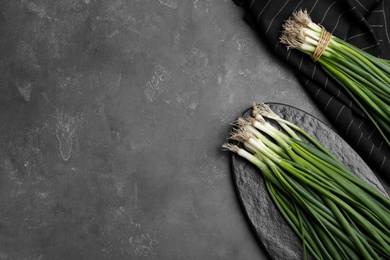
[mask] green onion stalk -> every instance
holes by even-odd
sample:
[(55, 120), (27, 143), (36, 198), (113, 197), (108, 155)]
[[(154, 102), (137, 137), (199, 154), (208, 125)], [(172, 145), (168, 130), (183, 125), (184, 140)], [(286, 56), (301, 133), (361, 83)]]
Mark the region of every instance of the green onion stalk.
[[(390, 200), (382, 194), (362, 180), (312, 137), (301, 128), (294, 124), (280, 117), (264, 104), (254, 104), (251, 117), (237, 119), (229, 138), (239, 143), (227, 143), (223, 145), (224, 149), (235, 153), (257, 167), (263, 175), (268, 193), (272, 199), (280, 213), (303, 244), (303, 251), (306, 258), (308, 250), (315, 259), (381, 259), (380, 256), (390, 260)], [(271, 121), (280, 126), (277, 128)]]
[(390, 61), (376, 57), (326, 32), (323, 27), (313, 23), (306, 11), (295, 11), (283, 24), (283, 30), (280, 38), (280, 42), (286, 45), (288, 49), (296, 49), (312, 57), (314, 61), (318, 61), (325, 73), (331, 77), (351, 98), (364, 113), (377, 129), (387, 144), (390, 146), (389, 133), (390, 135)]

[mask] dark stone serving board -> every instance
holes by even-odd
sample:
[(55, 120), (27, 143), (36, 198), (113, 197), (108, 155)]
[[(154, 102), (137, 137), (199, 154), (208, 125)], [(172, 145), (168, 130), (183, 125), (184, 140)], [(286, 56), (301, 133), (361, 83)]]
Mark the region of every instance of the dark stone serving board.
[[(234, 181), (240, 201), (242, 202), (242, 207), (249, 221), (249, 222), (260, 242), (271, 258), (277, 260), (287, 260), (304, 259), (302, 243), (284, 220), (273, 203), (266, 190), (261, 172), (246, 160), (232, 153), (231, 162)], [(371, 170), (350, 146), (335, 132), (328, 126), (309, 114), (301, 110), (284, 104), (268, 103), (271, 109), (281, 117), (299, 126), (307, 132), (332, 153), (361, 178), (388, 197), (386, 190)], [(242, 115), (245, 117), (250, 116), (251, 110), (250, 108)]]

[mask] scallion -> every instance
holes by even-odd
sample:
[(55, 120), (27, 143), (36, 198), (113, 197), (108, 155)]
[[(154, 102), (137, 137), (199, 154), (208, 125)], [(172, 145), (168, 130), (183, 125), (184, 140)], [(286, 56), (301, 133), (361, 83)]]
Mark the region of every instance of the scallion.
[(293, 13), (284, 23), (280, 42), (286, 45), (288, 49), (296, 49), (312, 57), (314, 61), (318, 61), (325, 72), (340, 85), (343, 89), (363, 112), (378, 130), (386, 143), (390, 146), (389, 133), (390, 135), (390, 62), (386, 60), (375, 57), (366, 52), (327, 32), (323, 27), (313, 23), (307, 12), (300, 10)]
[[(252, 111), (252, 117), (240, 118), (234, 123), (234, 128), (230, 135), (230, 139), (238, 141), (239, 145), (230, 143), (222, 145), (224, 149), (236, 153), (258, 167), (263, 175), (268, 192), (281, 214), (292, 229), (302, 241), (305, 254), (307, 249), (317, 259), (379, 259), (383, 257), (390, 259), (390, 200), (359, 178), (318, 142), (301, 128), (273, 113), (269, 107), (264, 104), (254, 105)], [(279, 128), (267, 121), (272, 121), (281, 127)]]

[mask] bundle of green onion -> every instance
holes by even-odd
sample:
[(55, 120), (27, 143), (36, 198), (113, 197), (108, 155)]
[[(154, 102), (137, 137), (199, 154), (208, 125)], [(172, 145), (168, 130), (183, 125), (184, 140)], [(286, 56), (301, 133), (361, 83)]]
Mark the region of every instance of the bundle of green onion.
[[(380, 259), (380, 256), (390, 259), (390, 200), (360, 179), (319, 143), (302, 129), (296, 125), (283, 119), (271, 111), (269, 107), (264, 104), (254, 104), (252, 111), (253, 117), (244, 118), (240, 117), (235, 123), (229, 139), (240, 142), (237, 144), (227, 143), (223, 145), (225, 149), (236, 153), (259, 168), (264, 178), (268, 192), (281, 214), (292, 229), (303, 242), (305, 255), (308, 249), (316, 259)], [(278, 123), (279, 127), (270, 122)]]
[(322, 27), (313, 23), (306, 11), (301, 10), (294, 13), (283, 25), (283, 30), (280, 40), (289, 49), (296, 49), (311, 56), (314, 61), (318, 61), (325, 72), (338, 83), (367, 116), (375, 126), (389, 146), (390, 122), (390, 64), (388, 60), (381, 59), (371, 55), (364, 51), (332, 35)]

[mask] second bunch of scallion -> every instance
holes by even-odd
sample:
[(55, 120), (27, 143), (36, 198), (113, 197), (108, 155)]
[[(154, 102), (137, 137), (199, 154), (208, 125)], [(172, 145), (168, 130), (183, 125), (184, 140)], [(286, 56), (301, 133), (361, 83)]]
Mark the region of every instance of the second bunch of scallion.
[[(383, 195), (360, 179), (319, 143), (302, 129), (288, 121), (284, 120), (274, 113), (264, 104), (254, 105), (252, 112), (253, 117), (240, 118), (234, 123), (235, 127), (231, 134), (230, 139), (241, 142), (242, 146), (230, 143), (222, 145), (226, 149), (236, 153), (258, 167), (263, 175), (268, 191), (276, 206), (284, 218), (303, 243), (305, 255), (308, 249), (316, 259), (380, 259), (380, 255), (390, 260), (390, 201)], [(264, 117), (277, 122), (283, 131), (275, 127), (264, 119)]]

